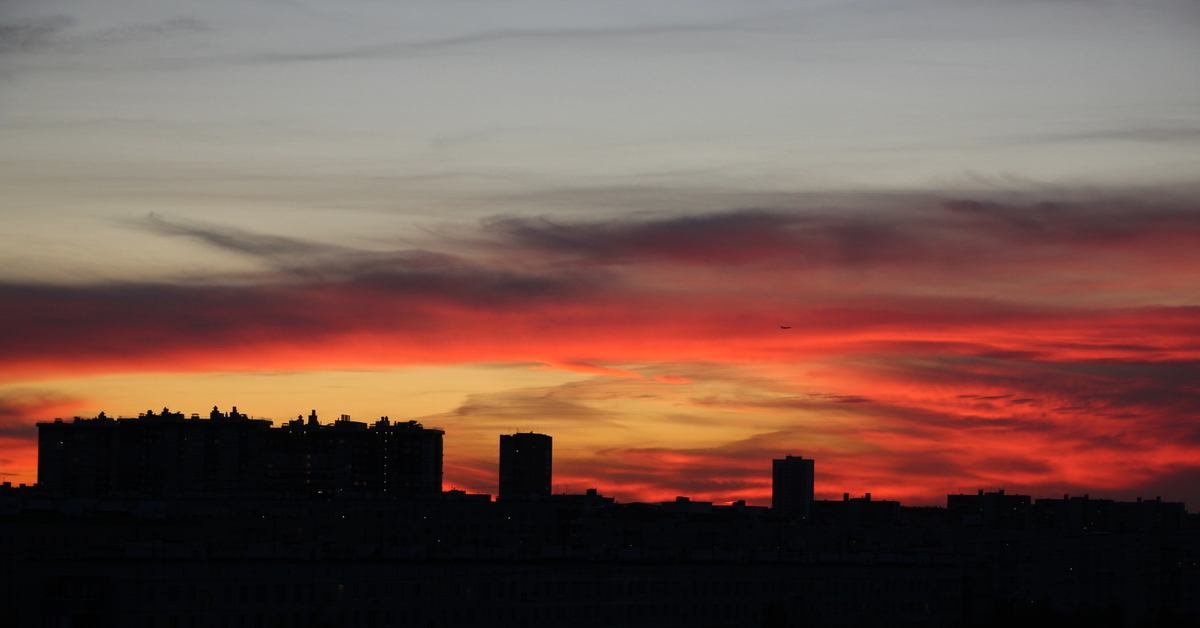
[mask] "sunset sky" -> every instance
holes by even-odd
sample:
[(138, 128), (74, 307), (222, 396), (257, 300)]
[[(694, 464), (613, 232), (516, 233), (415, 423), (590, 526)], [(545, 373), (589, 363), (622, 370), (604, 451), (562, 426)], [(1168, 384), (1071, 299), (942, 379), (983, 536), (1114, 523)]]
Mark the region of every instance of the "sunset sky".
[(1200, 502), (1200, 2), (1033, 0), (796, 1), (244, 0), (235, 1), (0, 0), (0, 481), (36, 481), (36, 421), (162, 409), (206, 413), (215, 405), (280, 422), (314, 410), (325, 420), (413, 419), (445, 429), (445, 487), (495, 494), (498, 434), (533, 430), (554, 436), (556, 493), (595, 488), (624, 502), (691, 498), (769, 504), (771, 460), (789, 454), (816, 459), (818, 499), (865, 494), (912, 504), (944, 504), (945, 494), (999, 489), (1042, 496), (1149, 497)]

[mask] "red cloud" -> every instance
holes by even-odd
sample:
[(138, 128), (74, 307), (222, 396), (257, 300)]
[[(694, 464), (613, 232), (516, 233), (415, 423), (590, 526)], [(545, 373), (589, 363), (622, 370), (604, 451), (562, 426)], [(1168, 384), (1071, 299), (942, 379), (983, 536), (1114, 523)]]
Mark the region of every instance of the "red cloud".
[[(760, 210), (697, 216), (567, 223), (511, 218), (492, 221), (467, 237), (445, 238), (420, 251), (366, 252), (155, 219), (147, 228), (260, 258), (271, 271), (233, 283), (50, 285), (0, 285), (0, 376), (15, 379), (107, 372), (248, 370), (506, 362), (536, 363), (633, 382), (684, 383), (693, 408), (778, 416), (804, 413), (839, 418), (813, 446), (807, 427), (777, 430), (771, 443), (676, 451), (632, 446), (559, 463), (562, 479), (642, 499), (682, 493), (713, 499), (766, 499), (769, 459), (790, 452), (818, 458), (822, 494), (865, 493), (929, 502), (950, 489), (982, 485), (1057, 492), (1079, 486), (1129, 490), (1184, 473), (1200, 451), (1200, 433), (1192, 426), (1199, 411), (1200, 309), (1193, 292), (1200, 279), (1200, 207), (1191, 202), (1114, 199), (1023, 206), (906, 199), (895, 207), (832, 211)], [(668, 374), (652, 365), (690, 363), (778, 366), (772, 386), (805, 388), (806, 394), (727, 395), (709, 391), (710, 381), (684, 373)], [(463, 460), (447, 473), (467, 485), (480, 486), (487, 464)]]

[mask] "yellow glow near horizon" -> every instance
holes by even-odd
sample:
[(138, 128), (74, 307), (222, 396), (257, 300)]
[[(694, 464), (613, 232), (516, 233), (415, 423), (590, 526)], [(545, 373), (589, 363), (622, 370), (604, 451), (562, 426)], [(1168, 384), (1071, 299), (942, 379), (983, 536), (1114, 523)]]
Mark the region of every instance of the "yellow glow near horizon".
[[(472, 365), (379, 370), (331, 370), (327, 371), (121, 374), (30, 382), (0, 387), (0, 397), (46, 400), (42, 411), (29, 419), (44, 421), (75, 415), (91, 417), (102, 411), (113, 417), (130, 417), (164, 408), (205, 416), (214, 405), (224, 412), (235, 406), (250, 417), (271, 419), (277, 425), (315, 409), (324, 424), (346, 413), (354, 420), (371, 422), (386, 414), (393, 421), (420, 420), (425, 426), (445, 429), (446, 487), (493, 493), (498, 434), (534, 430), (555, 436), (555, 458), (565, 471), (556, 475), (556, 490), (580, 490), (604, 482), (589, 475), (586, 461), (634, 450), (662, 448), (706, 449), (779, 428), (788, 419), (697, 402), (691, 377), (704, 377), (702, 365), (685, 376), (669, 375), (656, 378), (658, 367), (632, 367), (644, 372), (616, 371), (633, 375), (613, 376), (527, 364)], [(15, 451), (3, 470), (8, 481), (29, 483), (36, 480), (32, 449)], [(740, 390), (745, 384), (717, 376), (707, 383), (706, 394)]]

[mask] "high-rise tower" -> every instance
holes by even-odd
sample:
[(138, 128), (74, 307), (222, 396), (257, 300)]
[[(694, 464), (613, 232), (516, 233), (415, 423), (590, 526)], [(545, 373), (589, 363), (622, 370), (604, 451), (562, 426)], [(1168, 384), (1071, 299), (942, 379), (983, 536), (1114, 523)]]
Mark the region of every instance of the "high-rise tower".
[(533, 433), (517, 433), (510, 435), (500, 435), (499, 482), (499, 500), (532, 500), (549, 498), (551, 491), (552, 465), (552, 438), (548, 435)]
[(809, 517), (814, 495), (814, 460), (788, 455), (783, 459), (773, 459), (772, 510), (777, 514), (804, 519)]

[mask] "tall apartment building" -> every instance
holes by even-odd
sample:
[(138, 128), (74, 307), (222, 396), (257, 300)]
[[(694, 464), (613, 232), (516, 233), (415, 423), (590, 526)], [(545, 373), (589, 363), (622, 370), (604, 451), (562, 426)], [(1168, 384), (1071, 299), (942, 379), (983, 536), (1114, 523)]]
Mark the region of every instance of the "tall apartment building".
[(534, 500), (548, 498), (551, 494), (552, 468), (552, 437), (542, 434), (521, 432), (510, 435), (500, 435), (499, 482), (499, 500)]
[(415, 422), (392, 423), (386, 417), (372, 425), (350, 421), (348, 415), (330, 425), (320, 425), (315, 413), (275, 429), (269, 420), (252, 419), (234, 409), (227, 414), (214, 409), (207, 419), (168, 411), (148, 412), (137, 418), (110, 419), (102, 414), (95, 418), (39, 423), (39, 484), (50, 492), (79, 497), (131, 496), (157, 498), (294, 496), (322, 497), (347, 496), (406, 497), (441, 493), (443, 431), (424, 428)]
[(118, 492), (118, 468), (120, 464), (120, 452), (116, 421), (101, 413), (98, 417), (69, 423), (57, 419), (52, 423), (39, 423), (38, 472), (38, 484), (52, 491), (80, 497), (100, 497)]
[(393, 423), (386, 416), (371, 424), (353, 421), (345, 414), (330, 425), (320, 425), (314, 410), (307, 421), (298, 418), (270, 432), (268, 486), (279, 492), (300, 487), (300, 492), (315, 497), (343, 494), (362, 494), (384, 497), (406, 497), (441, 493), (443, 458), (443, 430), (425, 428), (415, 421)]
[(783, 459), (773, 459), (772, 474), (772, 510), (778, 514), (805, 520), (809, 518), (814, 497), (814, 460), (801, 457), (788, 455)]

